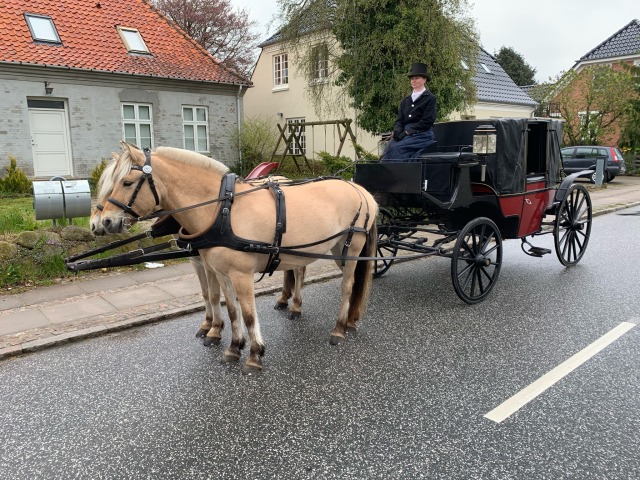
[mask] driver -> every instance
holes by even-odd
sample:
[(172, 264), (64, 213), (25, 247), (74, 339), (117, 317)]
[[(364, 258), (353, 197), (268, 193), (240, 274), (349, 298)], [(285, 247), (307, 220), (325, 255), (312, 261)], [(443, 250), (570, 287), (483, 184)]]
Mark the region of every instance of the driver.
[(398, 116), (393, 128), (393, 139), (389, 141), (381, 158), (381, 162), (404, 162), (411, 161), (419, 151), (435, 143), (435, 135), (432, 127), (435, 121), (437, 108), (435, 97), (425, 85), (430, 79), (426, 63), (414, 63), (408, 76), (410, 81), (413, 92), (401, 101), (398, 112)]

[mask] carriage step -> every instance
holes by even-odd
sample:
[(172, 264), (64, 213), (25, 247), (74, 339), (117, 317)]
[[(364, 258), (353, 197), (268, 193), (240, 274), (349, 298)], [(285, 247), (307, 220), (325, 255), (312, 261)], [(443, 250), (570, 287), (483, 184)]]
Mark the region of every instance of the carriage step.
[(530, 255), (538, 257), (542, 257), (543, 255), (552, 253), (552, 250), (550, 249), (545, 248), (541, 247), (531, 246), (531, 248), (527, 251)]

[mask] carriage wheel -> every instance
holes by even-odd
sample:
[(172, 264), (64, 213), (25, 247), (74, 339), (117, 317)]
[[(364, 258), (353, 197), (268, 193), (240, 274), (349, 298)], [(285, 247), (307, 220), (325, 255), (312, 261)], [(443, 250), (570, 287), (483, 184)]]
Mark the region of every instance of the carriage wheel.
[(488, 218), (480, 217), (470, 222), (463, 228), (458, 237), (452, 254), (451, 273), (453, 286), (460, 299), (469, 304), (474, 304), (483, 300), (493, 288), (498, 278), (502, 260), (502, 239), (498, 228), (494, 222)]
[(582, 184), (573, 184), (569, 189), (565, 198), (559, 206), (555, 221), (555, 225), (553, 233), (556, 253), (559, 260), (563, 265), (568, 266), (574, 265), (580, 261), (587, 247), (590, 235), (592, 219), (592, 203), (587, 189)]
[(379, 213), (377, 229), (378, 227), (377, 248), (376, 246), (377, 255), (375, 255), (381, 259), (374, 262), (374, 278), (377, 278), (381, 276), (390, 268), (394, 261), (394, 259), (385, 259), (385, 257), (395, 257), (397, 253), (397, 247), (390, 245), (391, 227), (393, 216), (389, 211), (381, 208)]

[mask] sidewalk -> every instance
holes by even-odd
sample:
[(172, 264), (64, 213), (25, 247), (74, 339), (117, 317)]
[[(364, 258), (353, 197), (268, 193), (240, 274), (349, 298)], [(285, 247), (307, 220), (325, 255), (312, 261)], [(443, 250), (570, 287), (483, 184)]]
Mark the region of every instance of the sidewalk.
[[(0, 296), (0, 359), (33, 351), (69, 341), (100, 335), (105, 333), (204, 310), (204, 304), (197, 279), (189, 262), (127, 273), (108, 272), (98, 277), (83, 279), (49, 287), (40, 287), (24, 293)], [(590, 191), (595, 216), (632, 206), (640, 205), (640, 177), (619, 177), (605, 188)], [(305, 284), (321, 281), (340, 276), (340, 272), (333, 262), (324, 260), (315, 262), (308, 267)], [(266, 277), (256, 285), (256, 295), (273, 294), (275, 305), (276, 295), (282, 288), (282, 272), (277, 272), (271, 277)]]

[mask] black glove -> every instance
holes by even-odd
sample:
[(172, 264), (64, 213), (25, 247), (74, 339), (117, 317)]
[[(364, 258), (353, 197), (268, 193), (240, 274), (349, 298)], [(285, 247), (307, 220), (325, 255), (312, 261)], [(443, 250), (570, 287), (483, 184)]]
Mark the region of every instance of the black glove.
[(411, 129), (407, 129), (405, 132), (406, 135), (410, 136), (414, 134), (415, 133), (416, 133), (415, 131)]
[(400, 141), (406, 137), (407, 136), (407, 132), (403, 131), (396, 135), (396, 141)]
[(399, 131), (393, 131), (392, 136), (392, 137), (394, 140), (398, 140), (398, 136), (403, 132)]

